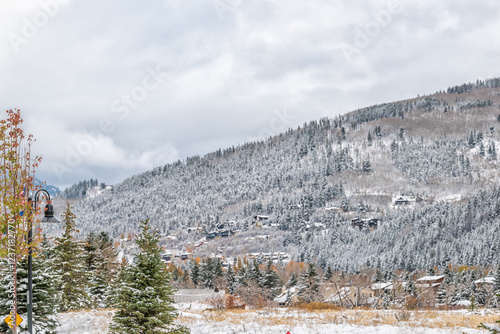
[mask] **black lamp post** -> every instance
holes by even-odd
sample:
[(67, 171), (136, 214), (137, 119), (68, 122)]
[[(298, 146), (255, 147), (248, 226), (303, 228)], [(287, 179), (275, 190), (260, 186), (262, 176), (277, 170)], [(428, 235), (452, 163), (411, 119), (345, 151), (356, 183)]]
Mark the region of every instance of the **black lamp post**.
[[(31, 218), (29, 222), (28, 241), (28, 294), (27, 298), (28, 314), (28, 332), (31, 334), (33, 333), (32, 329), (33, 317), (32, 310), (33, 306), (32, 299), (32, 232), (33, 222)], [(43, 189), (39, 189), (34, 196), (34, 200), (32, 203), (33, 211), (36, 215), (36, 206), (39, 199), (39, 195), (45, 194), (48, 203), (46, 204), (44, 212), (44, 216), (41, 220), (41, 222), (56, 223), (61, 221), (54, 217), (54, 211), (53, 206), (50, 202), (50, 195), (47, 190)]]

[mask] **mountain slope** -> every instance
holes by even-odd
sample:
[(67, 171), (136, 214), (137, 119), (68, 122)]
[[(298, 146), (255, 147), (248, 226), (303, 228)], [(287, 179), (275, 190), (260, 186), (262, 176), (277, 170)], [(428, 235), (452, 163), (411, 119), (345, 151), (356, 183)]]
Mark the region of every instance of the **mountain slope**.
[[(116, 237), (121, 233), (136, 231), (139, 219), (151, 218), (151, 222), (164, 234), (176, 234), (182, 248), (195, 240), (186, 233), (186, 227), (199, 225), (210, 231), (220, 222), (238, 220), (242, 230), (237, 245), (228, 244), (225, 250), (233, 255), (246, 251), (259, 250), (258, 246), (243, 242), (243, 236), (264, 233), (271, 234), (271, 240), (264, 246), (265, 250), (285, 250), (302, 260), (316, 260), (322, 264), (355, 271), (361, 265), (378, 265), (387, 269), (399, 267), (422, 267), (453, 260), (471, 264), (477, 261), (496, 261), (491, 257), (498, 254), (497, 241), (490, 236), (498, 225), (496, 213), (488, 212), (497, 206), (496, 201), (468, 209), (470, 201), (497, 196), (498, 173), (496, 151), (500, 140), (498, 119), (500, 100), (499, 79), (458, 86), (429, 96), (369, 107), (331, 119), (322, 119), (261, 142), (255, 142), (214, 152), (203, 157), (196, 156), (130, 177), (98, 197), (81, 201), (75, 208), (81, 231), (106, 230)], [(356, 216), (380, 218), (379, 230), (368, 233), (352, 229), (350, 220)], [(252, 224), (254, 215), (266, 215), (277, 229), (264, 230)], [(408, 195), (420, 200), (402, 209), (396, 209), (393, 204), (394, 197)], [(459, 248), (467, 244), (478, 254), (473, 258), (465, 257)], [(467, 242), (468, 238), (476, 243), (483, 238), (488, 239), (489, 250)], [(436, 228), (422, 228), (438, 220), (435, 212), (441, 212), (443, 218)], [(465, 218), (471, 221), (466, 229), (453, 230), (453, 225), (461, 226)], [(451, 205), (440, 201), (450, 199), (465, 202)], [(474, 210), (486, 210), (487, 220)], [(485, 190), (475, 197), (470, 196), (481, 189)], [(335, 206), (346, 210), (331, 210)]]

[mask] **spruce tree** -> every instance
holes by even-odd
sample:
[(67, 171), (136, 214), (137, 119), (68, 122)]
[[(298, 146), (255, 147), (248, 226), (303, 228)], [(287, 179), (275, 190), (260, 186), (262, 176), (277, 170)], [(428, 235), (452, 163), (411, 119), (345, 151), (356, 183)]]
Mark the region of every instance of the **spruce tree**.
[(278, 294), (280, 279), (278, 274), (273, 268), (271, 259), (268, 260), (265, 272), (261, 276), (259, 284), (267, 293), (266, 294), (268, 298), (273, 298)]
[(199, 266), (197, 261), (193, 259), (192, 263), (192, 267), (190, 272), (190, 276), (193, 283), (195, 287), (197, 287), (199, 282), (200, 274), (200, 266)]
[(333, 274), (332, 270), (330, 266), (328, 266), (327, 270), (324, 276), (324, 280), (326, 281), (330, 281), (331, 277), (332, 279)]
[(87, 293), (87, 272), (85, 264), (85, 257), (83, 251), (83, 244), (75, 239), (73, 234), (78, 232), (75, 221), (76, 217), (71, 210), (69, 203), (67, 203), (67, 207), (63, 214), (64, 231), (62, 236), (55, 238), (54, 255), (54, 270), (60, 275), (61, 279), (59, 290), (62, 294), (60, 304), (60, 311), (78, 310), (91, 307), (90, 299)]
[(141, 222), (141, 235), (136, 241), (140, 251), (136, 256), (135, 262), (126, 269), (124, 280), (117, 292), (118, 298), (117, 306), (119, 310), (114, 314), (109, 333), (121, 333), (125, 334), (138, 333), (156, 334), (171, 333), (190, 333), (187, 328), (173, 324), (173, 320), (178, 316), (178, 311), (172, 306), (174, 289), (170, 285), (171, 278), (161, 257), (162, 249), (158, 245), (158, 239), (155, 232), (149, 228), (149, 219)]
[(85, 250), (85, 261), (89, 276), (89, 291), (92, 302), (95, 307), (105, 307), (104, 302), (106, 291), (110, 283), (116, 274), (117, 266), (116, 258), (117, 256), (116, 251), (111, 240), (106, 232), (102, 232), (98, 235), (90, 233), (86, 240), (84, 248)]
[[(55, 333), (58, 326), (57, 311), (60, 294), (55, 287), (59, 281), (59, 277), (53, 273), (50, 260), (41, 255), (33, 257), (32, 267), (33, 309), (33, 329), (35, 333), (42, 333), (51, 334)], [(19, 263), (17, 274), (17, 278), (20, 283), (18, 287), (18, 313), (22, 318), (27, 319), (27, 285), (28, 269), (27, 258), (23, 258)], [(6, 288), (0, 290), (0, 314), (7, 314), (11, 311), (8, 308), (10, 299), (8, 296), (9, 291), (7, 288), (11, 278), (6, 271), (7, 267), (5, 261), (0, 268), (0, 282), (1, 286)], [(10, 333), (10, 330), (3, 321), (0, 326), (0, 332)], [(27, 328), (19, 327), (17, 333), (27, 333)]]
[(493, 288), (496, 297), (496, 301), (497, 307), (500, 307), (500, 264), (497, 268), (495, 276), (495, 282)]
[(225, 274), (225, 278), (227, 286), (227, 289), (230, 294), (233, 295), (238, 285), (237, 283), (237, 279), (234, 270), (233, 270), (231, 265), (230, 264)]
[(302, 272), (301, 277), (301, 284), (299, 294), (300, 298), (305, 302), (310, 302), (317, 301), (321, 300), (319, 281), (318, 275), (316, 271), (315, 265), (309, 262), (309, 266)]
[(119, 301), (119, 297), (118, 292), (125, 280), (126, 270), (128, 266), (128, 263), (125, 257), (123, 257), (118, 267), (117, 271), (116, 276), (112, 278), (106, 290), (104, 298), (104, 303), (106, 307), (110, 307), (115, 308)]
[(298, 281), (297, 275), (294, 273), (292, 273), (286, 285), (287, 288), (289, 288), (293, 287), (297, 285)]

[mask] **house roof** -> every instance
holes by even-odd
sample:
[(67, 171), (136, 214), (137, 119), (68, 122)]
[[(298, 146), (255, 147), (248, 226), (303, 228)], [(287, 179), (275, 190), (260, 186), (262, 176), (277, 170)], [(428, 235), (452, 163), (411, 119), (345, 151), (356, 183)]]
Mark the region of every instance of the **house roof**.
[(496, 280), (495, 277), (487, 276), (488, 277), (484, 277), (473, 282), (476, 284), (495, 284)]
[(393, 287), (393, 283), (391, 282), (376, 282), (371, 285), (371, 289), (374, 290), (392, 289)]
[(289, 289), (284, 291), (284, 292), (273, 299), (274, 302), (279, 303), (281, 304), (286, 302), (288, 297), (288, 294), (290, 294), (290, 297), (296, 296), (298, 294), (298, 290), (296, 287), (292, 287)]
[(422, 282), (435, 281), (441, 279), (445, 277), (444, 275), (441, 275), (437, 276), (425, 276), (418, 279), (417, 278), (417, 282)]

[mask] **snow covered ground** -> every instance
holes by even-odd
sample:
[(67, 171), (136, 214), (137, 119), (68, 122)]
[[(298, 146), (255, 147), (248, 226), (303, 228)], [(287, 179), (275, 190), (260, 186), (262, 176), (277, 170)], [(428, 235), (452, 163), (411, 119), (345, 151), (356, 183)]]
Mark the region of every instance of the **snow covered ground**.
[[(315, 312), (303, 312), (299, 310), (277, 309), (263, 310), (243, 310), (231, 312), (220, 312), (207, 310), (208, 306), (200, 303), (176, 304), (180, 311), (180, 316), (176, 322), (184, 325), (190, 328), (192, 334), (235, 334), (239, 333), (256, 334), (309, 334), (353, 333), (366, 334), (439, 334), (488, 333), (484, 330), (478, 329), (476, 322), (481, 316), (499, 319), (500, 315), (489, 310), (484, 314), (471, 314), (466, 311), (428, 312), (408, 312), (405, 321), (391, 322), (395, 314), (403, 311), (384, 310), (376, 311), (351, 310), (345, 311)], [(107, 328), (113, 314), (111, 310), (92, 310), (90, 311), (72, 312), (59, 314), (60, 325), (58, 332), (62, 334), (86, 334), (107, 333)]]

